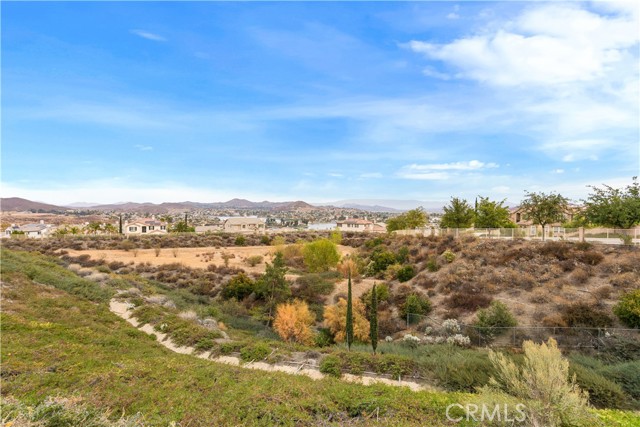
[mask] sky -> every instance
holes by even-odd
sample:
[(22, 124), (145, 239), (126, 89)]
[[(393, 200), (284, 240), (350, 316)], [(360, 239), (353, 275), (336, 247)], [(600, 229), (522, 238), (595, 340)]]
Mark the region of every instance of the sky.
[(517, 205), (527, 192), (558, 192), (577, 201), (589, 195), (589, 185), (626, 186), (640, 171), (640, 14), (637, 2), (442, 2), (1, 2), (2, 197), (22, 197), (54, 204), (183, 201), (213, 202), (239, 198), (276, 201), (297, 200), (320, 203), (346, 199), (446, 201), (455, 196), (471, 200), (479, 195)]

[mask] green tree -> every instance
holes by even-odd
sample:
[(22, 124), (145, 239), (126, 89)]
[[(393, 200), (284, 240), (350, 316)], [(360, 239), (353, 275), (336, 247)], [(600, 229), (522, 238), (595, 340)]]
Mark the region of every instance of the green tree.
[(340, 259), (336, 244), (328, 239), (320, 239), (306, 244), (303, 249), (303, 257), (305, 265), (310, 272), (320, 272), (327, 271), (337, 265)]
[(503, 205), (505, 200), (499, 202), (495, 201), (491, 201), (488, 197), (480, 197), (480, 200), (478, 201), (475, 215), (475, 221), (474, 226), (477, 228), (503, 228), (514, 227), (514, 224), (510, 220), (510, 213), (508, 208)]
[(634, 328), (640, 328), (640, 288), (622, 295), (618, 304), (614, 305), (613, 311), (620, 320), (628, 326)]
[(419, 208), (408, 211), (391, 219), (387, 220), (387, 231), (390, 232), (398, 230), (413, 229), (424, 227), (427, 223), (428, 215), (421, 206)]
[(378, 341), (378, 332), (377, 309), (378, 305), (377, 292), (375, 282), (374, 284), (371, 293), (370, 318), (370, 337), (373, 351), (374, 355), (376, 352)]
[(97, 222), (92, 222), (88, 224), (86, 228), (87, 228), (89, 234), (96, 234), (103, 229), (101, 223)]
[(118, 232), (118, 228), (112, 224), (108, 223), (110, 224), (105, 224), (103, 231), (109, 234), (117, 234)]
[(473, 225), (475, 217), (474, 209), (470, 206), (466, 200), (453, 197), (452, 198), (449, 206), (444, 206), (443, 210), (444, 210), (440, 223), (440, 228), (468, 228)]
[(520, 209), (525, 219), (531, 220), (534, 224), (538, 224), (542, 226), (543, 241), (545, 238), (545, 229), (547, 224), (558, 222), (562, 222), (568, 209), (568, 199), (559, 194), (550, 193), (546, 195), (544, 192), (536, 193), (525, 192), (526, 196), (520, 205)]
[(591, 186), (593, 192), (584, 203), (585, 207), (584, 213), (589, 222), (599, 225), (610, 227), (628, 229), (640, 223), (640, 184), (637, 177), (632, 177), (632, 184), (627, 186), (624, 190), (611, 187), (606, 185), (602, 188)]
[(182, 233), (195, 232), (195, 227), (191, 226), (190, 226), (184, 221), (179, 221), (171, 228), (171, 232), (178, 233)]
[(349, 351), (354, 339), (353, 314), (352, 288), (351, 279), (351, 274), (349, 271), (348, 280), (347, 307), (346, 308), (346, 340), (348, 349)]
[(272, 264), (266, 262), (266, 267), (264, 275), (257, 281), (255, 289), (256, 296), (266, 301), (265, 308), (268, 314), (268, 321), (271, 323), (273, 312), (278, 304), (285, 301), (291, 294), (291, 290), (288, 282), (285, 277), (287, 270), (282, 252), (277, 252), (275, 256)]
[(231, 278), (223, 287), (221, 292), (221, 296), (225, 299), (229, 299), (234, 298), (239, 301), (241, 301), (252, 293), (254, 289), (255, 284), (253, 280), (244, 273), (240, 273)]

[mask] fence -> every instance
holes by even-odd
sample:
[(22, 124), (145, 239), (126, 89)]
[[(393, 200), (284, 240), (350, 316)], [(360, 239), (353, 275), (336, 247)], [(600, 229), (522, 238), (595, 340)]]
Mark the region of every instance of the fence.
[(480, 238), (499, 239), (515, 239), (561, 241), (583, 241), (597, 243), (619, 245), (623, 244), (634, 245), (640, 245), (640, 228), (628, 229), (596, 228), (591, 229), (583, 228), (567, 228), (551, 226), (546, 227), (543, 236), (541, 227), (533, 226), (525, 228), (467, 228), (463, 229), (445, 228), (425, 228), (410, 230), (402, 230), (394, 231), (395, 234), (402, 235), (433, 236), (452, 236), (456, 238), (468, 236)]
[[(482, 347), (520, 347), (524, 341), (528, 340), (540, 343), (553, 337), (561, 348), (589, 348), (598, 350), (614, 344), (619, 339), (633, 340), (640, 342), (640, 329), (614, 328), (562, 327), (528, 326), (504, 327), (481, 327), (473, 325), (459, 324), (459, 334), (469, 337), (471, 345)], [(427, 335), (431, 335), (435, 342), (442, 341), (436, 338), (446, 336), (443, 326), (440, 322), (428, 316), (409, 313), (407, 317), (407, 327), (413, 326), (417, 331), (422, 330)]]

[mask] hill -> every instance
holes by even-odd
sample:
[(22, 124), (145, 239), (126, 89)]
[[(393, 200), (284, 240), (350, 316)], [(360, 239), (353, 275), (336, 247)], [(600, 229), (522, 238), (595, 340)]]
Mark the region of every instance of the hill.
[(0, 198), (0, 209), (3, 211), (15, 211), (19, 212), (24, 211), (57, 212), (62, 212), (68, 210), (68, 208), (34, 201), (16, 197), (10, 198)]

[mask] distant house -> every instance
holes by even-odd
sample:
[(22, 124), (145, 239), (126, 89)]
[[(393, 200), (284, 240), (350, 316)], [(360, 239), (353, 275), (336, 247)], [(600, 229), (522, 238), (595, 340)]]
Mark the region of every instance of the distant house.
[(195, 226), (195, 232), (199, 234), (213, 233), (215, 232), (222, 231), (222, 224), (217, 224), (219, 225), (207, 225)]
[[(542, 226), (538, 224), (534, 224), (530, 219), (526, 219), (526, 215), (522, 212), (520, 207), (510, 208), (510, 218), (512, 222), (525, 231), (525, 235), (530, 236), (538, 236), (542, 234)], [(562, 222), (558, 222), (546, 225), (545, 229), (546, 233), (545, 234), (549, 236), (555, 236), (560, 234), (563, 228), (561, 224), (573, 221), (575, 215), (581, 211), (583, 207), (577, 206), (569, 206), (568, 210), (563, 215), (564, 219)]]
[(55, 229), (54, 225), (47, 224), (46, 225), (42, 219), (39, 223), (35, 223), (27, 224), (20, 226), (13, 224), (6, 229), (4, 233), (4, 237), (10, 237), (14, 234), (19, 235), (23, 235), (29, 238), (38, 238), (49, 237)]
[(352, 218), (336, 222), (337, 228), (341, 231), (367, 232), (380, 233), (386, 233), (386, 224), (377, 223), (364, 219)]
[(225, 220), (223, 224), (223, 229), (225, 232), (246, 233), (265, 233), (266, 229), (266, 220), (262, 218), (236, 217), (232, 217)]
[(150, 219), (142, 219), (132, 222), (124, 224), (123, 230), (124, 234), (129, 235), (152, 235), (165, 234), (169, 231), (166, 223), (152, 218)]

